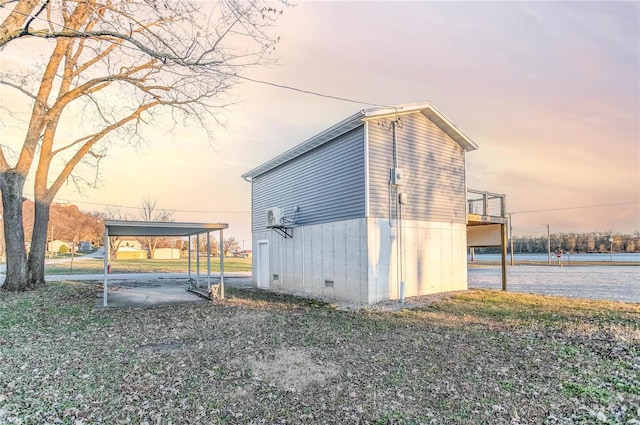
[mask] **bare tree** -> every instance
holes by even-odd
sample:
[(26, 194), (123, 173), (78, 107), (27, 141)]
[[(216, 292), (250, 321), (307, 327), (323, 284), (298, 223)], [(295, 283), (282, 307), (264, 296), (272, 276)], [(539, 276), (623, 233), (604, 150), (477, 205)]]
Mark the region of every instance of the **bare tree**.
[(238, 242), (235, 238), (236, 237), (230, 237), (223, 240), (223, 250), (224, 250), (223, 254), (224, 256), (228, 256), (229, 252), (234, 252), (239, 250), (240, 246)]
[[(106, 207), (104, 217), (105, 221), (108, 220), (127, 220), (129, 216), (125, 213), (122, 213), (119, 208), (108, 206), (110, 207)], [(109, 245), (109, 254), (105, 250), (104, 255), (109, 255), (109, 258), (115, 258), (116, 253), (122, 243), (122, 239), (114, 236), (109, 236), (108, 247)]]
[[(142, 201), (143, 221), (158, 222), (168, 222), (172, 221), (173, 212), (165, 210), (157, 210), (156, 208), (157, 200), (146, 196)], [(145, 236), (144, 240), (151, 258), (154, 259), (154, 251), (163, 238), (147, 236)]]
[[(191, 250), (194, 255), (197, 249), (199, 256), (206, 256), (207, 252), (207, 234), (201, 234), (198, 238), (194, 237), (191, 238)], [(209, 251), (211, 255), (215, 257), (219, 255), (219, 244), (216, 238), (211, 233), (209, 236)], [(185, 240), (185, 245), (187, 243)], [(195, 242), (198, 241), (198, 244)]]
[[(241, 1), (229, 0), (202, 3), (186, 0), (159, 1), (153, 0), (0, 0), (4, 10), (11, 8), (0, 29), (0, 55), (10, 55), (12, 47), (27, 39), (40, 41), (36, 48), (47, 51), (48, 59), (43, 67), (34, 59), (31, 69), (0, 73), (0, 83), (24, 98), (24, 102), (10, 102), (11, 106), (3, 105), (3, 121), (19, 115), (19, 104), (29, 105), (30, 111), (24, 126), (24, 139), (13, 144), (4, 140), (0, 150), (0, 186), (4, 208), (7, 267), (4, 289), (21, 290), (44, 282), (44, 258), (50, 205), (63, 184), (70, 181), (80, 187), (93, 184), (82, 177), (90, 170), (97, 174), (100, 162), (106, 155), (108, 146), (120, 140), (135, 144), (141, 141), (140, 128), (161, 116), (169, 118), (176, 126), (195, 122), (209, 132), (212, 127), (204, 124), (207, 115), (219, 123), (218, 112), (228, 104), (225, 96), (237, 81), (239, 71), (265, 62), (266, 54), (273, 49), (276, 40), (266, 32), (280, 12), (269, 6), (261, 6), (258, 0)], [(35, 216), (31, 249), (27, 260), (22, 223), (22, 204), (24, 184), (35, 163)]]

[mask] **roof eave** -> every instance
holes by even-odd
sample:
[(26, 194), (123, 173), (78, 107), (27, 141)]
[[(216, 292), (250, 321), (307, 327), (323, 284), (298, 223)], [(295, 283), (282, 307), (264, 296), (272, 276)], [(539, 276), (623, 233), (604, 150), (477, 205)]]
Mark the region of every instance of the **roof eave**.
[(467, 151), (472, 151), (478, 149), (478, 145), (469, 138), (436, 108), (430, 104), (429, 107), (421, 110), (422, 114), (424, 115), (450, 137), (460, 145)]
[(401, 114), (407, 114), (412, 113), (428, 108), (432, 107), (432, 103), (428, 102), (413, 103), (398, 105), (398, 106), (379, 108), (372, 108), (366, 109), (362, 111), (366, 118), (381, 118), (387, 115), (391, 116), (395, 116)]

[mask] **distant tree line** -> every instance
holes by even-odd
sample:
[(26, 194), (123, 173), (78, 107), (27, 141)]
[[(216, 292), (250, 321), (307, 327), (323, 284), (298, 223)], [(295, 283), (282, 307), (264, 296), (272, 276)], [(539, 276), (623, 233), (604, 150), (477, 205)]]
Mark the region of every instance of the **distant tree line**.
[[(242, 247), (235, 237), (229, 237), (224, 239), (222, 248), (223, 248), (224, 257), (232, 255), (243, 253)], [(206, 236), (202, 235), (199, 239), (199, 247), (196, 244), (196, 239), (192, 238), (191, 244), (192, 242), (191, 250), (195, 251), (197, 247), (200, 254), (202, 256), (206, 255), (207, 251), (207, 245)], [(220, 250), (220, 245), (218, 240), (214, 236), (210, 236), (210, 253), (214, 256), (219, 256)], [(188, 241), (182, 241), (182, 248), (185, 253), (188, 249)]]
[[(47, 242), (54, 240), (60, 240), (70, 242), (88, 241), (95, 245), (102, 245), (104, 230), (104, 214), (96, 213), (90, 213), (82, 211), (75, 205), (52, 203), (50, 210), (50, 219), (48, 223), (46, 238)], [(35, 209), (33, 201), (26, 199), (23, 203), (23, 207), (22, 216), (24, 229), (25, 241), (30, 244), (32, 238), (32, 229), (35, 216)], [(0, 251), (4, 249), (4, 237), (3, 232), (0, 232)], [(3, 213), (1, 205), (0, 207), (0, 214)]]
[[(586, 233), (556, 233), (550, 235), (550, 247), (552, 252), (559, 250), (571, 253), (608, 253), (610, 250), (615, 253), (626, 253), (640, 252), (640, 232), (635, 232), (632, 234), (626, 234), (607, 232), (588, 232)], [(516, 236), (513, 237), (514, 253), (547, 253), (547, 236)], [(482, 253), (488, 253), (499, 252), (499, 248), (477, 248), (475, 252)], [(506, 249), (510, 253), (510, 246)]]

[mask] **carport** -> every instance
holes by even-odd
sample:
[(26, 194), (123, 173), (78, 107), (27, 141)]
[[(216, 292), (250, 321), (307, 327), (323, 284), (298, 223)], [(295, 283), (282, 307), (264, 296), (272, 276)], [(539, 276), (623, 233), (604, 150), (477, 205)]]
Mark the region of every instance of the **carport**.
[[(193, 282), (191, 275), (191, 237), (196, 236), (196, 251), (197, 277), (191, 289), (201, 295), (208, 294), (211, 288), (210, 235), (212, 231), (219, 231), (220, 251), (219, 261), (220, 269), (220, 277), (219, 296), (224, 299), (224, 268), (223, 243), (224, 239), (223, 230), (228, 228), (228, 223), (196, 223), (174, 222), (157, 222), (114, 220), (105, 220), (104, 245), (105, 252), (104, 262), (103, 307), (108, 305), (108, 267), (111, 261), (110, 254), (109, 237), (127, 236), (136, 237), (188, 237), (188, 273), (189, 281)], [(206, 234), (207, 244), (207, 292), (200, 290), (200, 270), (199, 237)]]

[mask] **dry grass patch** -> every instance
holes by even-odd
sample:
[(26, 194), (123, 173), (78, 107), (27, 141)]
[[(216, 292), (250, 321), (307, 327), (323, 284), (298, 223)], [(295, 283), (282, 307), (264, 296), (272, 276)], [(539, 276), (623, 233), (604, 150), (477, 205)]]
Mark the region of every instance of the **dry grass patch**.
[(265, 358), (249, 358), (249, 363), (254, 376), (257, 379), (266, 381), (270, 383), (274, 383), (282, 389), (292, 392), (303, 390), (311, 385), (318, 385), (340, 374), (340, 368), (335, 364), (328, 362), (320, 362), (314, 359), (312, 355), (306, 350), (289, 348), (276, 351), (272, 356)]

